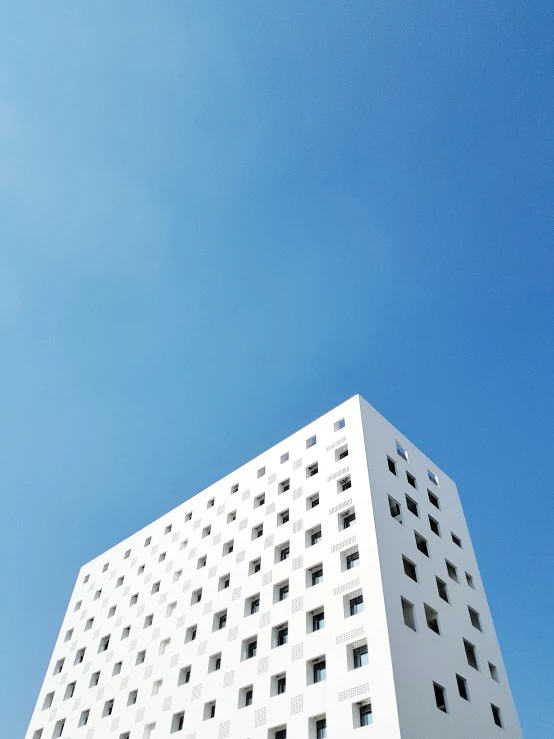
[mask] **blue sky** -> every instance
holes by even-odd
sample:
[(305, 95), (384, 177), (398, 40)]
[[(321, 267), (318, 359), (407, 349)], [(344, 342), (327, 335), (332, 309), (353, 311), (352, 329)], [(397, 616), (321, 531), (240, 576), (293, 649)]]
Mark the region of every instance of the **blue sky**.
[(324, 2), (161, 2), (29, 3), (3, 2), (0, 31), (0, 329), (2, 341), (0, 426), (3, 563), (0, 698), (4, 737), (24, 734), (78, 569), (86, 561), (358, 391), (458, 482), (526, 739), (554, 736), (551, 704), (553, 651), (552, 444), (554, 338), (552, 5), (548, 2)]

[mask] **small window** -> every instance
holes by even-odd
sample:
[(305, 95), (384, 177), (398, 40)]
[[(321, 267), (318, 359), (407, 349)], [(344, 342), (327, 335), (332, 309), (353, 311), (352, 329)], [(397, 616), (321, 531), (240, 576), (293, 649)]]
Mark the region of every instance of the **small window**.
[(363, 612), (364, 610), (364, 606), (363, 595), (359, 595), (350, 599), (349, 604), (350, 612), (350, 616), (353, 616)]
[(176, 571), (173, 576), (173, 583), (175, 583), (179, 581), (182, 575), (182, 569), (177, 571)]
[(407, 480), (409, 485), (410, 484), (414, 489), (418, 489), (417, 488), (416, 478), (408, 472), (406, 472)]
[(105, 563), (103, 566), (102, 573), (106, 572), (108, 570), (109, 564), (110, 563)]
[(455, 534), (451, 533), (452, 540), (454, 544), (460, 548), (462, 548), (462, 543), (461, 539), (457, 536)]
[(144, 663), (145, 662), (146, 654), (146, 650), (141, 650), (141, 651), (137, 653), (136, 661), (136, 665), (139, 665)]
[(227, 611), (225, 610), (215, 615), (214, 621), (216, 628), (213, 630), (221, 630), (225, 628), (227, 624)]
[(306, 469), (306, 478), (310, 478), (318, 474), (318, 462), (313, 463), (315, 464), (309, 465)]
[(424, 604), (425, 615), (428, 628), (440, 636), (440, 630), (438, 620), (438, 613), (432, 608), (426, 604)]
[(74, 609), (75, 612), (81, 609), (82, 601), (80, 600), (76, 602)]
[(73, 682), (68, 684), (66, 687), (64, 695), (64, 700), (66, 700), (72, 698), (74, 694), (76, 686), (76, 682), (75, 681)]
[(257, 473), (257, 478), (260, 478), (265, 475), (266, 468), (265, 467), (260, 468)]
[(124, 576), (122, 576), (118, 578), (116, 584), (116, 588), (118, 588), (122, 586), (124, 581)]
[(149, 628), (153, 623), (153, 618), (154, 618), (153, 614), (149, 614), (145, 619), (143, 628)]
[(414, 533), (417, 549), (421, 552), (426, 556), (429, 557), (428, 544), (426, 539), (416, 532)]
[(130, 601), (130, 606), (137, 604), (139, 595), (137, 592), (136, 594), (132, 595)]
[(154, 682), (152, 687), (152, 691), (151, 695), (154, 696), (159, 694), (163, 683), (163, 679), (159, 679)]
[(64, 658), (57, 660), (53, 673), (54, 675), (59, 674), (62, 672), (65, 659)]
[(221, 591), (230, 587), (230, 573), (228, 573), (219, 578), (218, 592), (219, 591)]
[(494, 722), (498, 727), (503, 728), (503, 726), (500, 709), (498, 707), (491, 703), (491, 708)]
[(131, 627), (130, 625), (123, 628), (122, 633), (121, 640), (128, 638), (130, 635)]
[(371, 725), (373, 723), (372, 714), (372, 710), (371, 703), (366, 701), (357, 705), (360, 707), (358, 708), (359, 722), (360, 727)]
[(108, 650), (111, 635), (106, 635), (100, 640), (98, 652), (100, 653)]
[(319, 493), (315, 493), (315, 494), (307, 498), (307, 502), (306, 506), (307, 510), (309, 510), (318, 506), (320, 502), (320, 500)]
[(192, 512), (188, 512), (185, 516), (185, 522), (187, 522), (191, 520), (192, 518)]
[(359, 551), (357, 550), (345, 555), (346, 570), (349, 570), (359, 566), (360, 562)]
[(95, 592), (94, 599), (95, 601), (99, 599), (101, 597), (102, 591), (101, 589), (100, 589)]
[(286, 693), (286, 674), (282, 674), (274, 676), (275, 686), (275, 695), (281, 695)]
[(188, 684), (190, 682), (191, 674), (191, 665), (181, 668), (179, 672), (178, 683), (178, 687), (184, 684)]
[(428, 498), (431, 504), (435, 507), (440, 510), (440, 506), (439, 499), (436, 495), (429, 490), (427, 490), (428, 496)]
[(145, 539), (144, 546), (145, 547), (146, 547), (150, 545), (152, 537), (148, 537)]
[(99, 683), (100, 675), (100, 671), (97, 671), (91, 675), (91, 681), (90, 679), (89, 687), (94, 687), (98, 685)]
[(238, 492), (239, 488), (239, 484), (238, 483), (231, 485), (231, 494), (234, 494)]
[(340, 461), (344, 459), (349, 456), (349, 452), (348, 447), (346, 444), (335, 451), (335, 461)]
[(249, 565), (249, 575), (252, 575), (257, 573), (261, 571), (261, 560), (262, 559), (258, 558), (256, 559), (251, 561)]
[(475, 590), (475, 584), (473, 576), (466, 572), (465, 574), (466, 578), (466, 583), (467, 581), (468, 586)]
[(202, 588), (200, 588), (194, 591), (193, 592), (191, 598), (191, 605), (197, 604), (201, 602), (202, 598)]
[(239, 707), (248, 707), (252, 705), (253, 701), (253, 686), (251, 685), (247, 687), (240, 690), (239, 695)]
[(440, 532), (439, 523), (434, 518), (429, 515), (428, 517), (429, 519), (429, 523), (431, 531), (436, 535), (440, 537), (441, 536)]
[(221, 652), (211, 656), (209, 660), (208, 672), (210, 673), (221, 670)]
[(89, 709), (82, 711), (79, 719), (78, 726), (79, 727), (87, 725), (90, 713), (90, 709)]
[[(207, 555), (204, 555), (198, 559), (197, 568), (198, 569), (200, 569), (206, 566), (207, 562)], [(233, 549), (229, 550), (232, 551), (232, 550)]]
[(77, 650), (74, 662), (74, 665), (82, 663), (84, 659), (85, 653), (86, 648), (82, 648), (78, 650)]
[(437, 708), (447, 714), (446, 698), (446, 694), (444, 688), (436, 683), (433, 683), (435, 697), (436, 703)]
[(262, 507), (265, 503), (265, 493), (263, 493), (255, 498), (254, 501), (254, 508)]
[(463, 642), (467, 660), (469, 665), (474, 669), (478, 670), (477, 653), (474, 645), (464, 639)]
[(278, 494), (282, 494), (286, 492), (290, 489), (290, 479), (288, 478), (279, 483), (278, 490)]
[(227, 523), (230, 523), (235, 521), (236, 519), (236, 510), (235, 510), (227, 514)]
[(314, 546), (322, 541), (322, 535), (321, 526), (317, 526), (316, 528), (310, 530), (307, 534), (307, 540), (308, 538), (307, 544), (310, 546)]
[(191, 642), (196, 640), (197, 634), (197, 625), (194, 625), (187, 628), (185, 635), (185, 643)]
[(396, 446), (397, 454), (403, 459), (407, 462), (409, 462), (408, 455), (408, 454), (405, 448), (398, 442), (396, 442)]
[(45, 710), (51, 707), (53, 702), (54, 694), (54, 690), (46, 695), (43, 703), (42, 710)]
[(232, 553), (234, 549), (234, 540), (231, 540), (224, 544), (223, 549), (223, 556), (225, 556)]
[(211, 525), (205, 526), (202, 532), (202, 538), (205, 538), (211, 534)]
[(368, 656), (368, 648), (367, 643), (363, 645), (358, 647), (353, 648), (353, 664), (354, 670), (368, 665), (369, 661)]
[(138, 571), (138, 575), (143, 574), (145, 570), (145, 565), (143, 564), (139, 566)]
[(116, 676), (121, 673), (122, 667), (122, 661), (120, 661), (116, 663), (115, 662), (114, 667), (112, 672), (112, 676)]
[(69, 629), (66, 633), (64, 638), (64, 642), (71, 640), (73, 633), (73, 629)]
[(159, 592), (160, 591), (161, 581), (158, 581), (152, 585), (151, 594), (155, 594)]
[(172, 718), (171, 733), (182, 731), (184, 727), (184, 722), (185, 714), (183, 710), (181, 712), (174, 714)]
[(254, 658), (257, 654), (257, 639), (250, 639), (245, 644), (246, 649), (245, 650), (245, 659), (249, 659)]
[(321, 658), (313, 664), (313, 683), (318, 683), (326, 680), (326, 660)]
[(288, 599), (289, 595), (289, 584), (287, 580), (286, 582), (277, 586), (278, 590), (278, 601), (282, 601)]
[(62, 734), (65, 724), (65, 718), (57, 721), (54, 727), (53, 736), (52, 734), (52, 739), (57, 739), (62, 736)]
[(414, 612), (414, 607), (412, 603), (403, 598), (401, 598), (402, 609), (403, 617), (405, 625), (414, 631), (416, 631), (416, 628)]
[(337, 486), (338, 492), (344, 492), (349, 489), (351, 488), (352, 484), (350, 475), (347, 476), (338, 481)]
[(412, 498), (407, 495), (405, 496), (406, 500), (406, 504), (409, 511), (416, 516), (419, 517), (418, 508), (417, 502), (412, 499)]
[(388, 466), (389, 471), (396, 476), (397, 474), (396, 463), (394, 460), (387, 456), (387, 460)]
[(91, 618), (86, 621), (84, 631), (87, 631), (91, 629), (94, 621), (94, 618)]
[(290, 549), (289, 542), (285, 542), (275, 548), (275, 563), (284, 561), (288, 559), (290, 555)]
[(470, 616), (470, 620), (474, 628), (478, 629), (479, 631), (483, 631), (481, 624), (480, 617), (479, 613), (472, 608), (468, 606), (469, 616)]
[(416, 565), (409, 560), (403, 556), (402, 558), (404, 571), (406, 575), (416, 582), (418, 582)]
[(287, 452), (280, 456), (280, 463), (282, 464), (288, 461), (289, 459), (289, 452)]
[(427, 470), (428, 477), (432, 483), (433, 481), (433, 483), (438, 486), (439, 484), (438, 478), (436, 474), (433, 472), (429, 470)]
[(392, 517), (402, 524), (402, 520), (401, 507), (399, 503), (393, 498), (389, 494), (388, 498), (390, 513)]
[[(274, 735), (274, 739), (287, 739), (287, 732), (286, 728), (282, 728), (280, 729), (276, 729)], [(273, 735), (271, 733), (270, 735), (271, 739), (273, 739)]]
[(272, 638), (273, 647), (275, 648), (286, 645), (288, 642), (288, 624), (285, 623), (277, 627), (273, 627), (273, 640)]
[(245, 616), (253, 615), (259, 612), (260, 606), (260, 598), (259, 594), (256, 594), (246, 599), (245, 610)]
[(459, 693), (460, 697), (469, 702), (469, 698), (468, 685), (467, 680), (460, 675), (456, 674), (456, 679)]
[(89, 581), (90, 577), (90, 576), (91, 575), (87, 574), (84, 579), (83, 582), (83, 584), (85, 584)]
[(349, 528), (354, 525), (356, 520), (355, 509), (350, 509), (345, 512), (339, 515), (339, 530), (344, 530)]
[(160, 563), (166, 560), (166, 552), (164, 552), (159, 555), (158, 562)]
[(252, 528), (252, 532), (251, 539), (255, 540), (262, 537), (263, 535), (263, 524), (260, 524)]
[(325, 617), (323, 608), (319, 608), (312, 611), (309, 615), (309, 619), (311, 627), (311, 632), (315, 632), (320, 630), (325, 627)]
[(278, 523), (277, 521), (278, 526), (281, 525), (288, 523), (290, 519), (289, 512), (287, 508), (286, 510), (285, 510), (278, 514)]
[(107, 717), (111, 715), (113, 711), (114, 703), (114, 699), (112, 699), (105, 702), (102, 714), (102, 717)]
[(127, 703), (127, 706), (135, 705), (137, 701), (138, 697), (138, 689), (137, 691), (136, 689), (129, 692)]
[(326, 718), (325, 718), (315, 720), (316, 734), (316, 739), (327, 739)]
[(172, 530), (172, 524), (170, 524), (166, 526), (164, 532), (165, 535), (169, 534)]
[(445, 560), (448, 576), (454, 581), (458, 583), (459, 581), (458, 577), (457, 568), (451, 563), (447, 560)]
[(110, 618), (114, 616), (116, 611), (116, 606), (111, 606), (108, 613), (108, 618)]
[(497, 682), (499, 682), (499, 676), (497, 668), (495, 665), (489, 662), (488, 665), (491, 678)]
[(337, 431), (343, 429), (345, 426), (345, 419), (343, 418), (334, 423), (334, 430)]
[(445, 602), (450, 603), (449, 599), (447, 587), (446, 583), (440, 579), (441, 578), (436, 577), (437, 590), (439, 595)]
[(317, 441), (316, 435), (314, 435), (306, 440), (306, 448), (308, 449), (313, 446), (316, 445)]
[(207, 509), (208, 509), (214, 506), (215, 502), (215, 499), (213, 498), (209, 500), (207, 504)]
[(311, 585), (314, 586), (323, 582), (323, 568), (320, 564), (311, 570)]

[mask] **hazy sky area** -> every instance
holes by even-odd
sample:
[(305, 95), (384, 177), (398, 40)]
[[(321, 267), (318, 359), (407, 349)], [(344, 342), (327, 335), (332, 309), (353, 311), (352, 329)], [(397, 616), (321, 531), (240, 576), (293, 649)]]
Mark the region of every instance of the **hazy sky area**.
[(553, 536), (554, 229), (553, 74), (554, 7), (551, 0), (490, 2), (430, 0), (227, 0), (96, 0), (92, 2), (0, 0), (0, 475), (2, 552), (0, 602), (0, 738), (21, 739), (27, 726), (78, 570), (81, 565), (355, 393), (360, 393), (458, 483), (525, 737), (553, 737)]

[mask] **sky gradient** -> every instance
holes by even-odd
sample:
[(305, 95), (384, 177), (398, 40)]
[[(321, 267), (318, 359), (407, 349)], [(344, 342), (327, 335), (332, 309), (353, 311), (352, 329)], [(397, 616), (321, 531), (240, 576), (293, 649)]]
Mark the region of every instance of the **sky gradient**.
[(23, 737), (79, 566), (355, 393), (360, 393), (451, 476), (458, 485), (526, 739), (554, 736), (551, 706), (554, 638), (552, 443), (554, 351), (553, 148), (552, 3), (351, 0), (347, 2), (138, 0), (38, 3), (0, 2), (0, 321), (2, 550), (0, 710), (3, 738)]

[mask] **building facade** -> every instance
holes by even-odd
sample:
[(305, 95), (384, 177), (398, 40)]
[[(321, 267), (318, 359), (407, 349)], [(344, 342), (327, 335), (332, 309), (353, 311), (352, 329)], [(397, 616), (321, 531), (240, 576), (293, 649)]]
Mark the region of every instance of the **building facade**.
[(287, 739), (466, 739), (521, 738), (521, 731), (455, 483), (359, 396), (355, 396), (84, 566), (79, 574), (25, 739)]

